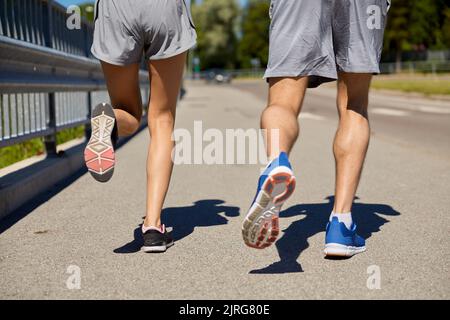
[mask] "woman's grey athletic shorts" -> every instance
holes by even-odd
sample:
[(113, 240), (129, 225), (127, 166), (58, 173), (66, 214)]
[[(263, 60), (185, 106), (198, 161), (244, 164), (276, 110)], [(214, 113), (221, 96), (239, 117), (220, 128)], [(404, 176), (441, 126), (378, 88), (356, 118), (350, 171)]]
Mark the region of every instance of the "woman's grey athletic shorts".
[(271, 0), (271, 20), (269, 62), (264, 78), (309, 76), (310, 87), (315, 87), (324, 82), (335, 80), (339, 71), (354, 73), (380, 73), (379, 65), (383, 44), (383, 40), (390, 0)]
[(91, 52), (98, 59), (114, 65), (127, 65), (140, 62), (144, 53), (147, 59), (154, 60), (170, 58), (186, 51), (193, 47), (196, 42), (196, 33), (190, 10), (190, 0), (97, 0), (95, 4), (95, 24), (94, 39)]

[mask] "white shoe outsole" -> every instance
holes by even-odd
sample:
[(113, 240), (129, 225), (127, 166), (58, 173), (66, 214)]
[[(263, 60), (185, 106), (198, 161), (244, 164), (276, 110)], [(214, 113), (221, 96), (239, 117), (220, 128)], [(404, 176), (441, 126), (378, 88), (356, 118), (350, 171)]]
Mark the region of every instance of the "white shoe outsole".
[(257, 196), (255, 201), (251, 207), (243, 223), (242, 232), (244, 241), (247, 246), (258, 249), (263, 249), (275, 242), (279, 234), (279, 213), (284, 202), (291, 196), (295, 189), (296, 181), (292, 171), (286, 167), (279, 167), (272, 172), (265, 182)]
[(331, 256), (342, 257), (351, 257), (355, 255), (363, 252), (366, 251), (366, 247), (359, 247), (347, 246), (340, 244), (334, 243), (330, 243), (325, 245), (324, 253), (327, 257)]
[(167, 249), (174, 245), (174, 242), (172, 242), (164, 246), (153, 246), (147, 247), (143, 246), (142, 249), (145, 253), (161, 253), (167, 251)]

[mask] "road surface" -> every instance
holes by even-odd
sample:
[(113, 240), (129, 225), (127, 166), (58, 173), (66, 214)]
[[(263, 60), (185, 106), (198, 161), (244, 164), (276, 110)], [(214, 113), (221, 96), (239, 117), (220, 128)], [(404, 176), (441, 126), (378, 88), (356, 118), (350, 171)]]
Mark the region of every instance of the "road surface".
[[(241, 222), (252, 199), (261, 165), (257, 164), (217, 165), (177, 165), (163, 215), (164, 223), (173, 228), (177, 243), (167, 253), (154, 255), (139, 252), (139, 228), (145, 208), (145, 165), (148, 134), (145, 130), (117, 151), (118, 163), (113, 180), (107, 185), (98, 184), (86, 173), (37, 205), (22, 209), (15, 220), (4, 221), (0, 226), (0, 299), (32, 298), (95, 299), (293, 299), (343, 298), (386, 299), (450, 298), (449, 184), (450, 180), (450, 108), (441, 103), (416, 99), (412, 102), (407, 99), (379, 94), (372, 99), (371, 115), (374, 132), (357, 200), (353, 212), (361, 233), (367, 240), (368, 252), (347, 260), (325, 260), (323, 254), (324, 228), (332, 206), (334, 166), (331, 144), (337, 123), (332, 90), (309, 91), (301, 121), (302, 131), (301, 138), (291, 156), (299, 187), (285, 206), (280, 223), (282, 232), (276, 245), (262, 251), (246, 248), (241, 238)], [(195, 121), (202, 121), (203, 129), (257, 128), (266, 93), (264, 82), (244, 81), (228, 86), (205, 85), (201, 83), (187, 83), (188, 93), (178, 109), (177, 127), (192, 130)]]

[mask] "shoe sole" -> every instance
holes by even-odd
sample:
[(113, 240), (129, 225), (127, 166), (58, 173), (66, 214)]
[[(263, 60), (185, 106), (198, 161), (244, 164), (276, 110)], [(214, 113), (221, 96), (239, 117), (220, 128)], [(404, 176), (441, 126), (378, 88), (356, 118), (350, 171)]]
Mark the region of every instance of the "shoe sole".
[(174, 245), (174, 242), (172, 242), (164, 246), (151, 246), (147, 247), (143, 246), (142, 249), (145, 253), (162, 253), (166, 251), (168, 251), (166, 250)]
[(115, 154), (112, 142), (112, 135), (115, 124), (115, 117), (113, 109), (110, 105), (104, 103), (96, 106), (92, 112), (91, 123), (92, 133), (84, 152), (84, 158), (86, 166), (96, 181), (103, 183), (107, 182), (113, 177), (115, 162)]
[(268, 177), (257, 196), (246, 217), (243, 224), (242, 231), (243, 238), (246, 245), (252, 248), (259, 249), (263, 249), (268, 247), (276, 241), (279, 234), (279, 214), (281, 207), (287, 199), (291, 196), (295, 189), (296, 184), (296, 180), (291, 170), (284, 167), (284, 171), (278, 172)]
[(351, 257), (355, 255), (363, 252), (366, 251), (366, 247), (357, 247), (347, 246), (335, 243), (330, 243), (325, 245), (324, 253), (326, 257)]

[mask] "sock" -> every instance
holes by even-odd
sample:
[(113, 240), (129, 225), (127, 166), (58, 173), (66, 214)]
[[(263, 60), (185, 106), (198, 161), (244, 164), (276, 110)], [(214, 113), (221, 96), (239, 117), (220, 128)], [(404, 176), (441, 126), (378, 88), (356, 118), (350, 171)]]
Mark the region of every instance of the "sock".
[(147, 227), (143, 224), (142, 227), (142, 233), (144, 233), (144, 235), (147, 231), (151, 230), (155, 230), (160, 232), (161, 233), (165, 233), (165, 226), (163, 225), (162, 224), (160, 228), (154, 227), (153, 226)]
[(333, 217), (337, 217), (339, 221), (340, 222), (344, 223), (348, 230), (349, 229), (350, 229), (353, 223), (352, 216), (351, 212), (347, 213), (338, 213), (332, 212), (330, 216), (330, 221), (331, 221)]

